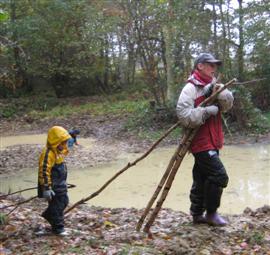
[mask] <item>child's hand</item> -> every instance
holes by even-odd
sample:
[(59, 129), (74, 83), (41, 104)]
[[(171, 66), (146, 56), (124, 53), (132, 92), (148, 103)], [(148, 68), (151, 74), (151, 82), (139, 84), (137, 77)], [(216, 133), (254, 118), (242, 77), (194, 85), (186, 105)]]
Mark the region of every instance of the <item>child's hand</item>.
[(44, 197), (47, 201), (51, 201), (53, 196), (55, 196), (55, 194), (53, 190), (50, 189), (48, 190), (43, 191), (43, 199)]

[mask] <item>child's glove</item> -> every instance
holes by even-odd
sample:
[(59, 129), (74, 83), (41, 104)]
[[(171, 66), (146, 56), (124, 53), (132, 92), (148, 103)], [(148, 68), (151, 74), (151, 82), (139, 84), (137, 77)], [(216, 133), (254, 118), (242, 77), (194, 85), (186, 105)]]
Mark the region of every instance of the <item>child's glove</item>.
[(51, 201), (53, 196), (55, 196), (55, 194), (53, 190), (49, 189), (50, 190), (44, 190), (43, 193), (43, 199), (44, 197), (47, 201)]

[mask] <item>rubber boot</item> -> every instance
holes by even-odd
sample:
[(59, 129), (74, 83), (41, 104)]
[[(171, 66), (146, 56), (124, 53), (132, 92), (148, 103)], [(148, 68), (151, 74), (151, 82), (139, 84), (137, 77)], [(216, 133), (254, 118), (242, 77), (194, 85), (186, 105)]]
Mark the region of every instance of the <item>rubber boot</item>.
[(229, 223), (216, 212), (213, 213), (207, 213), (206, 216), (206, 220), (209, 225), (214, 226), (224, 226), (228, 224)]
[(206, 224), (207, 222), (206, 217), (202, 215), (194, 215), (193, 218), (193, 224)]

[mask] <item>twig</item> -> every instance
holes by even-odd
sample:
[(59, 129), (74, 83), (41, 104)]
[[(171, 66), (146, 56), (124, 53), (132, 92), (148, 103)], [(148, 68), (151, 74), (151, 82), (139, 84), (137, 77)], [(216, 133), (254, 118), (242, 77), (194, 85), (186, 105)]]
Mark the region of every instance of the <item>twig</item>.
[(256, 79), (248, 81), (242, 82), (235, 82), (234, 85), (246, 85), (255, 83), (268, 79), (266, 78), (259, 78), (261, 79)]
[[(28, 199), (15, 204), (9, 205), (2, 208), (0, 209), (4, 209), (15, 206), (7, 215), (8, 216), (13, 212), (21, 205), (25, 203), (29, 202), (38, 197), (39, 196), (35, 196), (33, 197), (32, 197)], [(77, 186), (73, 184), (68, 184), (68, 188), (73, 188)], [(36, 187), (34, 188), (29, 188), (31, 189), (35, 189)]]
[(222, 119), (227, 131), (228, 131), (229, 134), (232, 138), (232, 134), (228, 126), (226, 118), (225, 119), (224, 115), (222, 115)]
[(27, 191), (37, 189), (37, 187), (31, 187), (33, 188), (28, 188), (14, 192), (8, 194), (2, 195), (1, 194), (0, 199), (2, 199), (15, 194)]
[(65, 215), (79, 205), (84, 203), (89, 200), (95, 197), (101, 193), (108, 185), (120, 175), (124, 172), (131, 167), (135, 165), (140, 161), (149, 155), (160, 142), (166, 137), (176, 128), (180, 125), (180, 122), (178, 122), (175, 124), (170, 128), (153, 144), (149, 150), (145, 152), (142, 156), (138, 158), (134, 161), (130, 163), (130, 162), (123, 168), (119, 171), (110, 179), (99, 189), (87, 197), (80, 200), (74, 204), (69, 208), (65, 211)]
[[(19, 193), (20, 193), (31, 190), (37, 189), (37, 187), (30, 187), (32, 188), (28, 188), (21, 190), (20, 190), (10, 193), (3, 195), (0, 196), (0, 200), (12, 195)], [(74, 188), (77, 186), (73, 184), (67, 184), (67, 185), (69, 189)]]
[(15, 204), (9, 205), (2, 208), (0, 209), (4, 209), (15, 206), (15, 208), (14, 208), (6, 215), (9, 215), (16, 209), (21, 205), (28, 202), (32, 201), (33, 199), (37, 198), (37, 196), (33, 196), (35, 197), (32, 197), (28, 199)]

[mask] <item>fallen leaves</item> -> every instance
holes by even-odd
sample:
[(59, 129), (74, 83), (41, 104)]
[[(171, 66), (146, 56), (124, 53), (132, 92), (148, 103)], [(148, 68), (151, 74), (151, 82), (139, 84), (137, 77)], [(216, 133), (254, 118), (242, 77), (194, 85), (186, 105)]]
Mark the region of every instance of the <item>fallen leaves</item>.
[[(249, 209), (244, 214), (240, 215), (229, 216), (231, 224), (223, 228), (210, 227), (206, 225), (200, 226), (190, 224), (190, 216), (184, 213), (163, 208), (156, 223), (153, 227), (152, 239), (143, 232), (139, 232), (135, 231), (136, 224), (142, 211), (132, 208), (118, 208), (114, 209), (98, 207), (89, 207), (84, 204), (72, 212), (66, 220), (66, 226), (71, 234), (67, 237), (58, 237), (54, 235), (48, 235), (39, 237), (34, 234), (35, 230), (44, 228), (49, 225), (40, 215), (43, 208), (38, 201), (32, 201), (22, 205), (19, 210), (16, 210), (5, 224), (0, 226), (2, 245), (0, 248), (3, 254), (33, 254), (37, 255), (46, 254), (52, 255), (65, 254), (89, 254), (93, 255), (136, 254), (154, 255), (163, 254), (203, 254), (207, 255), (260, 254), (265, 254), (270, 255), (270, 230), (269, 226), (270, 210), (266, 207), (253, 211)], [(2, 200), (3, 204), (10, 204), (12, 201)]]

